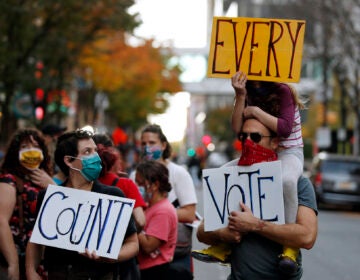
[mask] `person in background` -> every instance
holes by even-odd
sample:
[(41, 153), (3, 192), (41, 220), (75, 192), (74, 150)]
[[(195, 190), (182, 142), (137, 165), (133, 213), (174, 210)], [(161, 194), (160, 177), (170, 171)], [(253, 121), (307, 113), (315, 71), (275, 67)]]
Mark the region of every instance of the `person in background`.
[(0, 249), (1, 269), (5, 269), (8, 279), (25, 279), (25, 252), (36, 218), (36, 213), (35, 209), (37, 198), (39, 191), (46, 188), (48, 184), (54, 184), (52, 177), (52, 170), (51, 161), (47, 146), (43, 137), (40, 131), (34, 128), (18, 129), (10, 139), (6, 150), (1, 168), (0, 181)]
[(45, 144), (47, 145), (52, 160), (54, 171), (53, 179), (56, 184), (60, 184), (65, 180), (65, 176), (63, 174), (56, 165), (53, 159), (57, 141), (58, 137), (59, 137), (67, 130), (67, 126), (60, 126), (56, 124), (48, 124), (44, 126), (43, 126), (41, 130), (43, 134), (45, 140)]
[(155, 279), (162, 280), (173, 279), (174, 275), (170, 275), (169, 265), (173, 258), (175, 250), (177, 237), (177, 217), (176, 210), (167, 198), (168, 194), (171, 189), (168, 170), (163, 164), (155, 161), (144, 161), (138, 164), (136, 171), (136, 182), (140, 185), (145, 186), (147, 201), (149, 205), (146, 211), (146, 225), (143, 231), (138, 234), (140, 249), (138, 259), (142, 280), (151, 280)]
[[(26, 255), (26, 274), (28, 280), (39, 279), (36, 269), (40, 261), (43, 249), (45, 249), (44, 256), (44, 260), (49, 279), (99, 279), (104, 280), (116, 279), (119, 273), (118, 268), (118, 263), (132, 258), (138, 254), (139, 247), (135, 224), (132, 217), (127, 226), (123, 243), (117, 259), (115, 260), (97, 256), (95, 252), (86, 252), (82, 254), (69, 250), (53, 247), (45, 246), (29, 242), (27, 246)], [(55, 153), (55, 162), (67, 178), (63, 185), (64, 187), (121, 197), (124, 197), (123, 192), (118, 188), (101, 184), (97, 179), (102, 169), (101, 160), (97, 152), (97, 147), (92, 138), (93, 134), (89, 131), (79, 129), (79, 130), (68, 132), (59, 137)], [(38, 212), (45, 195), (44, 191), (39, 193), (37, 205)]]
[[(300, 177), (298, 185), (298, 192), (299, 204), (295, 223), (279, 225), (266, 221), (254, 217), (250, 209), (242, 203), (240, 203), (242, 211), (233, 211), (230, 213), (228, 226), (214, 231), (204, 232), (204, 223), (202, 222), (198, 228), (197, 237), (199, 241), (211, 245), (218, 246), (225, 243), (229, 244), (230, 251), (231, 274), (228, 279), (230, 280), (251, 279), (300, 279), (302, 275), (301, 251), (296, 260), (298, 264), (297, 269), (291, 273), (285, 272), (279, 268), (278, 257), (281, 254), (283, 246), (290, 246), (301, 248), (311, 249), (316, 241), (318, 224), (317, 221), (317, 208), (314, 190), (308, 178)], [(277, 155), (275, 151), (277, 147), (279, 139), (269, 129), (256, 119), (246, 119), (239, 134), (239, 137), (243, 144), (243, 152), (240, 158), (232, 161), (223, 166), (246, 165), (250, 165), (257, 162), (272, 161), (277, 159)], [(223, 245), (220, 249), (224, 249)]]
[(103, 167), (98, 180), (102, 183), (106, 185), (116, 186), (122, 190), (127, 198), (135, 199), (135, 203), (133, 213), (138, 233), (142, 230), (145, 224), (145, 219), (144, 208), (147, 206), (135, 183), (130, 179), (118, 176), (114, 171), (114, 165), (119, 162), (119, 154), (116, 149), (113, 145), (111, 139), (105, 134), (95, 134), (93, 138), (96, 144), (98, 149), (98, 153), (102, 161), (102, 165)]
[[(151, 124), (145, 127), (142, 131), (140, 140), (142, 152), (142, 160), (154, 160), (158, 161), (168, 168), (169, 172), (169, 178), (172, 188), (168, 195), (168, 199), (176, 208), (179, 223), (178, 226), (178, 236), (177, 245), (173, 262), (171, 263), (171, 267), (180, 271), (184, 270), (188, 272), (188, 279), (192, 279), (192, 261), (191, 257), (192, 241), (192, 227), (188, 226), (187, 223), (192, 224), (196, 218), (196, 209), (197, 199), (193, 182), (191, 176), (185, 168), (175, 163), (170, 160), (171, 152), (171, 146), (159, 125)], [(134, 179), (136, 172), (130, 173), (130, 178)], [(145, 186), (138, 185), (139, 189), (140, 188)]]
[(110, 169), (110, 171), (120, 177), (129, 177), (129, 176), (126, 169), (126, 164), (123, 157), (123, 154), (117, 146), (115, 146), (112, 140), (109, 135), (105, 134), (98, 134), (98, 133), (94, 135), (94, 140), (97, 144), (101, 144), (105, 147), (112, 147), (112, 150), (115, 155), (116, 153), (116, 161), (115, 161)]
[(46, 145), (51, 145), (53, 148), (53, 152), (55, 151), (57, 139), (67, 130), (67, 127), (65, 126), (60, 126), (56, 124), (47, 124), (41, 128), (41, 132), (43, 133)]

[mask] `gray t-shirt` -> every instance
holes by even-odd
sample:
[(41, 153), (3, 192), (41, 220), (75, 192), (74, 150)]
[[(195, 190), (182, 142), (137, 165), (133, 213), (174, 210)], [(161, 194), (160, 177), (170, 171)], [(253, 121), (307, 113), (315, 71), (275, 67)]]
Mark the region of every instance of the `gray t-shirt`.
[[(227, 280), (268, 279), (300, 279), (303, 272), (302, 268), (301, 251), (297, 261), (299, 265), (298, 269), (294, 274), (285, 276), (281, 274), (280, 270), (278, 269), (279, 257), (283, 249), (282, 245), (254, 233), (250, 233), (245, 235), (240, 243), (235, 245), (232, 250), (231, 261), (231, 274)], [(317, 208), (315, 194), (313, 187), (309, 179), (301, 176), (298, 182), (298, 198), (299, 204), (313, 209), (317, 213)]]

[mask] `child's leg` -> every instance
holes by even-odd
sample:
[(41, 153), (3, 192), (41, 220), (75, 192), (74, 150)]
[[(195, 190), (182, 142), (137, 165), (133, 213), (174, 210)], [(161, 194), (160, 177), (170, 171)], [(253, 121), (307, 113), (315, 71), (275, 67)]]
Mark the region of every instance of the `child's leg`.
[[(298, 203), (297, 186), (298, 180), (301, 175), (303, 171), (303, 154), (299, 152), (300, 151), (296, 149), (294, 153), (289, 153), (289, 151), (285, 151), (278, 154), (282, 164), (282, 169), (283, 191), (284, 197), (285, 219), (285, 223), (292, 223), (296, 222), (296, 219), (298, 207)], [(279, 266), (283, 273), (291, 274), (293, 272), (297, 269), (297, 265), (296, 260), (299, 252), (299, 248), (284, 247)]]
[(294, 223), (296, 220), (298, 206), (297, 185), (298, 180), (301, 175), (303, 171), (303, 164), (301, 160), (295, 155), (291, 153), (285, 152), (287, 153), (281, 152), (279, 154), (279, 160), (281, 160), (282, 168), (283, 193), (284, 195), (285, 220), (286, 223)]
[(231, 245), (226, 243), (218, 243), (220, 244), (212, 245), (207, 248), (200, 250), (193, 250), (192, 253), (192, 257), (193, 257), (198, 260), (206, 262), (220, 262), (224, 263), (228, 262), (228, 258), (230, 257), (231, 251)]

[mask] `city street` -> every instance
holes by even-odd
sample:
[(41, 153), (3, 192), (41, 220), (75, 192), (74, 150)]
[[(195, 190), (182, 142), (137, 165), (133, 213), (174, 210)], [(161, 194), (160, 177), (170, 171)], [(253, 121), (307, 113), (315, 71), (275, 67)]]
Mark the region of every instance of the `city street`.
[[(302, 279), (309, 280), (315, 279), (320, 280), (339, 280), (337, 279), (348, 280), (359, 279), (360, 267), (358, 259), (360, 250), (360, 212), (335, 210), (319, 210), (319, 229), (317, 242), (311, 251), (302, 250), (303, 257), (304, 273)], [(209, 264), (194, 260), (194, 280), (222, 280), (227, 278), (230, 268), (217, 264)], [(199, 201), (198, 212), (202, 214), (203, 210), (202, 205), (202, 187), (197, 187), (197, 193)], [(198, 250), (207, 246), (198, 242), (194, 230), (193, 241), (193, 248)]]

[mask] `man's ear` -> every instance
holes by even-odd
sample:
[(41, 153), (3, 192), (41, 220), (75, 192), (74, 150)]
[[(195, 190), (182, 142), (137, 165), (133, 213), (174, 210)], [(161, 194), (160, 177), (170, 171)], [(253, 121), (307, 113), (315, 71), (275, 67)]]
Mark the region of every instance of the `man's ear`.
[(64, 156), (63, 160), (66, 165), (70, 167), (73, 161), (72, 161), (70, 156)]
[(271, 147), (274, 151), (275, 150), (278, 148), (279, 143), (279, 139), (278, 137), (274, 137), (272, 138), (271, 139)]

